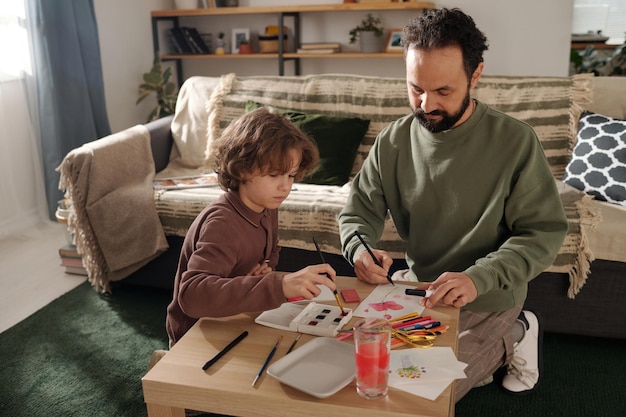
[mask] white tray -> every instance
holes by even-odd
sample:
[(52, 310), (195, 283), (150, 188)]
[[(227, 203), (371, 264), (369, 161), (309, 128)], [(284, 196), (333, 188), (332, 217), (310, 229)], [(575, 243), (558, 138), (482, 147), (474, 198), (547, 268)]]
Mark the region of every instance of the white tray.
[(354, 352), (354, 348), (351, 344), (327, 337), (318, 337), (303, 345), (294, 351), (275, 362), (267, 370), (268, 374), (283, 383), (318, 398), (326, 398), (334, 394), (351, 382), (356, 376)]

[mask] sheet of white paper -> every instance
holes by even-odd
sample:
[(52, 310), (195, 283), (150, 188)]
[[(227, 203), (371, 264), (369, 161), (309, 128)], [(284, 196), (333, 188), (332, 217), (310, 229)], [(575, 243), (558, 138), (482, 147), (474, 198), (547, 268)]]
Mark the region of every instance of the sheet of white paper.
[(427, 349), (412, 349), (392, 350), (390, 360), (389, 386), (431, 400), (435, 400), (453, 380), (466, 378), (464, 370), (467, 365), (458, 361), (452, 349), (448, 347), (434, 347)]
[(359, 305), (353, 312), (353, 316), (364, 317), (382, 317), (388, 320), (416, 312), (421, 314), (425, 308), (419, 305), (420, 296), (405, 295), (405, 289), (415, 287), (406, 285), (398, 284), (394, 286), (390, 284), (386, 284), (377, 286)]
[(317, 285), (321, 291), (319, 295), (310, 300), (303, 299), (303, 298), (296, 301), (291, 302), (302, 304), (307, 304), (312, 301), (318, 302), (323, 301), (335, 301), (334, 293), (325, 285)]

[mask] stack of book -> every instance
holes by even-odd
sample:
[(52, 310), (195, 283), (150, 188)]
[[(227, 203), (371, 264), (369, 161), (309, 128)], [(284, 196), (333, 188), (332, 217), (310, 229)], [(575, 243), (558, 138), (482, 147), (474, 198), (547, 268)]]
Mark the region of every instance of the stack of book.
[(174, 27), (167, 30), (167, 32), (171, 47), (172, 54), (210, 54), (211, 50), (197, 30), (197, 29), (190, 27)]
[(297, 48), (297, 53), (306, 54), (324, 54), (337, 53), (341, 52), (341, 47), (340, 43), (334, 42), (328, 42), (324, 43), (302, 43), (298, 49)]
[(61, 265), (65, 268), (65, 272), (70, 274), (83, 275), (87, 276), (88, 274), (83, 264), (81, 255), (77, 251), (76, 246), (68, 243), (59, 249), (59, 253), (61, 260)]

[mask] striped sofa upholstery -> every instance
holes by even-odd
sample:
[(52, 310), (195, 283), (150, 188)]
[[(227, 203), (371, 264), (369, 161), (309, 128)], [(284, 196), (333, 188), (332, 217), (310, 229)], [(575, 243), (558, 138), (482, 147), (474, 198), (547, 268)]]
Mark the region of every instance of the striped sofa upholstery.
[[(352, 176), (356, 174), (380, 130), (390, 122), (409, 113), (406, 85), (404, 78), (388, 78), (351, 75), (271, 76), (238, 77), (232, 73), (221, 77), (191, 77), (182, 85), (171, 131), (177, 148), (172, 157), (181, 159), (180, 165), (193, 167), (201, 171), (210, 171), (212, 167), (212, 142), (231, 121), (241, 115), (248, 100), (299, 111), (358, 117), (370, 120), (369, 128), (359, 148), (352, 170)], [(542, 144), (556, 180), (561, 180), (575, 141), (578, 118), (583, 108), (590, 103), (591, 79), (587, 74), (568, 77), (540, 77), (484, 76), (473, 93), (474, 97), (533, 126)], [(296, 184), (295, 189), (281, 207), (279, 232), (282, 246), (313, 250), (312, 236), (316, 237), (325, 252), (341, 254), (341, 249), (336, 218), (346, 199), (349, 187)], [(592, 256), (585, 247), (584, 229), (596, 221), (594, 214), (587, 206), (587, 197), (564, 189), (563, 200), (570, 223), (570, 230), (558, 256), (549, 271), (570, 273), (570, 294), (572, 298), (583, 284)], [(180, 190), (154, 191), (158, 214), (167, 235), (183, 236), (196, 215), (222, 192), (217, 187)], [(403, 258), (404, 244), (398, 237), (392, 222), (388, 220), (382, 237), (377, 247), (388, 250), (396, 258)]]

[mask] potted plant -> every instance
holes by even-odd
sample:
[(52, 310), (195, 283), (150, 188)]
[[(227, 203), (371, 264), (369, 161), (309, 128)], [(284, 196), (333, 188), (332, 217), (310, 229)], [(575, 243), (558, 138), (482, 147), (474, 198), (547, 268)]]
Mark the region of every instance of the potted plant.
[(369, 12), (361, 22), (361, 23), (349, 31), (350, 37), (350, 43), (353, 44), (359, 39), (362, 52), (380, 52), (382, 47), (382, 39), (384, 31), (380, 18), (374, 16)]
[(251, 54), (253, 53), (251, 44), (249, 42), (247, 39), (243, 39), (240, 41), (239, 48), (239, 54)]
[(150, 95), (155, 94), (157, 103), (155, 107), (148, 116), (147, 123), (169, 115), (174, 114), (177, 96), (177, 90), (176, 86), (173, 82), (169, 81), (172, 73), (170, 66), (163, 71), (160, 57), (157, 52), (153, 64), (151, 71), (143, 74), (143, 82), (139, 87), (139, 97), (135, 103), (138, 104)]
[(610, 56), (603, 55), (596, 50), (593, 46), (588, 46), (584, 51), (580, 52), (572, 49), (570, 56), (570, 61), (573, 73), (593, 73), (597, 76), (626, 76), (626, 42), (617, 46)]

